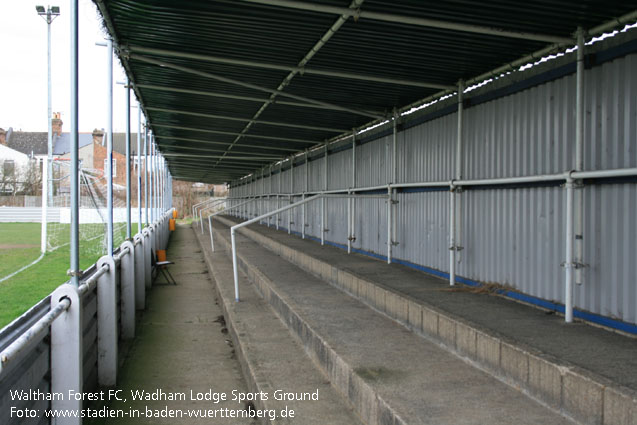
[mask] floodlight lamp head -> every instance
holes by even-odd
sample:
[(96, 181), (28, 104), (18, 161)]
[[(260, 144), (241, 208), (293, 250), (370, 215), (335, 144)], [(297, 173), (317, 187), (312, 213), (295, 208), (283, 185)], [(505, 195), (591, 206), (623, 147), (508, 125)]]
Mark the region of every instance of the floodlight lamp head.
[(46, 11), (44, 7), (45, 6), (37, 5), (36, 8), (37, 13), (40, 14), (46, 14)]
[(60, 7), (58, 6), (52, 6), (51, 9), (51, 14), (55, 15), (59, 15), (60, 13)]

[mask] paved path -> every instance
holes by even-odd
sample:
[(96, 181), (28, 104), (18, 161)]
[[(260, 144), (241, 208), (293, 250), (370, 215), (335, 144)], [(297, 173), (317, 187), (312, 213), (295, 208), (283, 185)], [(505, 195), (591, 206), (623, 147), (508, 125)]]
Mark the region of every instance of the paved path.
[[(176, 262), (171, 271), (177, 282), (177, 286), (157, 284), (153, 287), (147, 300), (147, 309), (138, 323), (137, 336), (132, 345), (120, 373), (118, 389), (123, 390), (122, 394), (128, 401), (111, 404), (110, 409), (120, 409), (129, 414), (130, 409), (139, 409), (143, 414), (137, 418), (123, 418), (89, 422), (95, 424), (251, 424), (252, 420), (235, 418), (190, 418), (186, 414), (188, 408), (192, 412), (204, 410), (227, 408), (245, 412), (243, 403), (229, 401), (216, 404), (211, 401), (191, 401), (190, 392), (225, 392), (230, 398), (233, 390), (247, 392), (224, 321), (220, 320), (222, 312), (215, 298), (215, 291), (200, 249), (190, 226), (179, 226), (172, 235), (167, 254), (168, 259)], [(165, 393), (185, 393), (186, 400), (131, 401), (131, 392), (136, 390), (155, 391), (159, 390)], [(185, 417), (145, 418), (146, 409), (169, 414), (171, 409), (178, 416), (180, 408)]]

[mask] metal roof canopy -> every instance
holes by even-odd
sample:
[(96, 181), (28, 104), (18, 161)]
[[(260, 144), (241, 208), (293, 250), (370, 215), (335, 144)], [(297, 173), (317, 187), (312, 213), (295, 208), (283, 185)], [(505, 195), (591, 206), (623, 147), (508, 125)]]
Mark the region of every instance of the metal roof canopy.
[(474, 6), (458, 0), (443, 2), (360, 0), (293, 1), (289, 0), (194, 1), (150, 0), (95, 0), (160, 148), (175, 178), (220, 183), (243, 176), (286, 157), (362, 127), (388, 119), (395, 109), (405, 109), (423, 99), (455, 92), (459, 80), (477, 82), (506, 70), (513, 70), (526, 61), (574, 45), (576, 28), (600, 32), (636, 19), (635, 1), (553, 0), (532, 0), (525, 2), (484, 1)]

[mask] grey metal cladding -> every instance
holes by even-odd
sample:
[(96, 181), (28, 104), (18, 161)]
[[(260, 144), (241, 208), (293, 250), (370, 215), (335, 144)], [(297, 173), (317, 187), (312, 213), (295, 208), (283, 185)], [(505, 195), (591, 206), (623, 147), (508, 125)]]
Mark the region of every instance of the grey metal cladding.
[[(467, 190), (460, 195), (460, 245), (464, 247), (458, 257), (457, 274), (481, 282), (494, 282), (543, 299), (564, 303), (564, 270), (560, 266), (565, 256), (565, 197), (563, 188), (555, 186), (506, 189)], [(462, 175), (466, 178), (493, 178), (564, 172), (574, 167), (575, 111), (575, 75), (571, 75), (465, 109), (464, 119)], [(582, 188), (584, 195), (584, 284), (574, 287), (574, 307), (637, 324), (637, 262), (634, 257), (637, 250), (637, 186), (633, 183), (609, 183)], [(585, 91), (584, 170), (637, 167), (637, 64), (637, 54), (633, 53), (585, 70)], [(448, 271), (449, 202), (446, 190), (398, 193), (396, 240), (400, 243), (394, 248), (394, 257), (444, 272)], [(453, 179), (458, 114), (453, 113), (397, 133), (398, 182), (443, 181)], [(386, 207), (384, 199), (356, 199), (355, 247), (381, 255), (386, 253)], [(391, 178), (388, 173), (391, 162), (391, 135), (356, 147), (356, 182), (358, 187), (385, 185)], [(346, 244), (347, 201), (329, 199), (326, 241)], [(329, 155), (329, 189), (351, 187), (351, 148)], [(320, 203), (308, 205), (306, 233), (320, 238)], [(309, 162), (310, 190), (323, 190), (323, 158)], [(304, 189), (304, 170), (302, 165), (295, 168), (295, 191)]]

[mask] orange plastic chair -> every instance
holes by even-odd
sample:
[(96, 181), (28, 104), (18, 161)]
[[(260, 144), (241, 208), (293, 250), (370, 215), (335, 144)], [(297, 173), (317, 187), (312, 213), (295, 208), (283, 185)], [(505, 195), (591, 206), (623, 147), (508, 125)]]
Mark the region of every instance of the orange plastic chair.
[(155, 267), (164, 277), (167, 283), (170, 284), (177, 285), (176, 281), (168, 269), (168, 266), (175, 263), (167, 260), (166, 254), (166, 250), (157, 250), (156, 256)]

